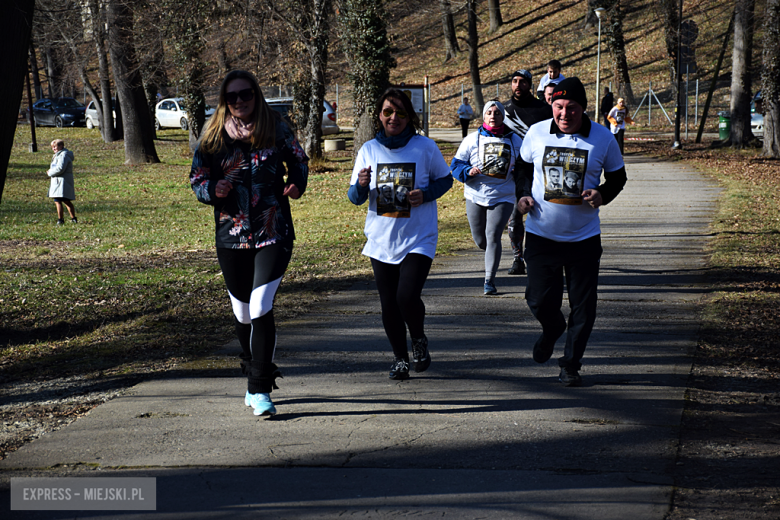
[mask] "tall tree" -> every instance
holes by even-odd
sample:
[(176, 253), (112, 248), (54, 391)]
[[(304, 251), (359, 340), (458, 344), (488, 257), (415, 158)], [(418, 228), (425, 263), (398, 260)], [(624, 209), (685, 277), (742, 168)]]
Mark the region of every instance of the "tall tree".
[(213, 23), (213, 2), (206, 0), (165, 0), (162, 5), (167, 6), (164, 19), (168, 30), (168, 39), (173, 43), (171, 53), (180, 89), (188, 115), (189, 144), (191, 151), (195, 149), (205, 124), (205, 107), (204, 86), (206, 67), (204, 56), (205, 44), (203, 36), (206, 26)]
[(680, 24), (679, 15), (679, 2), (682, 0), (658, 0), (652, 4), (655, 8), (664, 30), (664, 41), (666, 50), (667, 66), (668, 64), (670, 82), (672, 89), (673, 96), (676, 100), (677, 93), (676, 70), (678, 47), (678, 36)]
[(734, 23), (734, 39), (732, 59), (732, 75), (730, 108), (731, 124), (730, 143), (732, 147), (742, 148), (754, 138), (751, 129), (750, 103), (751, 99), (751, 78), (750, 74), (753, 42), (753, 20), (755, 0), (741, 0), (736, 3)]
[(5, 100), (0, 105), (0, 201), (2, 198), (9, 160), (17, 125), (18, 109), (21, 103), (25, 74), (27, 74), (27, 58), (34, 11), (34, 0), (6, 0), (3, 16), (0, 16), (0, 47), (3, 51), (0, 55), (0, 68), (5, 78), (0, 84), (0, 99)]
[(468, 18), (468, 31), (469, 61), (470, 73), (472, 84), (475, 113), (481, 114), (484, 103), (479, 66), (478, 47), (477, 16), (476, 10), (477, 8), (477, 0), (467, 0)]
[(442, 17), (442, 21), (445, 46), (445, 62), (457, 56), (460, 50), (457, 39), (450, 0), (439, 0), (440, 9)]
[(623, 20), (624, 16), (621, 9), (621, 0), (601, 0), (601, 7), (606, 9), (606, 22), (605, 39), (612, 58), (613, 78), (616, 84), (615, 89), (619, 97), (623, 97), (628, 105), (634, 104), (634, 98), (626, 56), (624, 35), (623, 30)]
[(109, 30), (108, 35), (109, 47), (118, 100), (121, 107), (121, 114), (124, 132), (125, 164), (159, 163), (153, 139), (151, 119), (136, 56), (133, 28), (133, 9), (136, 0), (108, 0), (107, 14)]
[[(88, 0), (89, 18), (88, 22), (98, 59), (98, 74), (100, 89), (100, 97), (94, 100), (100, 121), (100, 131), (104, 142), (109, 143), (122, 138), (114, 122), (114, 115), (111, 106), (112, 96), (110, 78), (110, 68), (106, 42), (106, 22), (105, 3), (97, 0)], [(106, 111), (106, 103), (109, 103)]]
[(496, 31), (503, 23), (500, 7), (500, 0), (488, 0), (488, 7), (489, 13), (490, 27), (489, 32), (492, 33)]
[(762, 60), (763, 64), (762, 77), (762, 91), (764, 115), (764, 130), (763, 155), (774, 158), (780, 158), (780, 0), (767, 0), (764, 29)]
[(355, 112), (355, 132), (353, 152), (355, 156), (363, 144), (374, 137), (373, 108), (377, 100), (389, 85), (390, 69), (396, 66), (395, 60), (391, 55), (391, 45), (387, 34), (386, 15), (383, 0), (342, 0), (340, 4), (340, 14), (339, 19), (342, 47), (350, 65), (348, 76), (353, 85)]
[(308, 109), (305, 118), (306, 125), (303, 129), (303, 146), (309, 157), (321, 157), (322, 153), (320, 146), (322, 135), (321, 122), (324, 109), (323, 102), (324, 98), (330, 26), (329, 18), (331, 14), (332, 0), (266, 0), (266, 6), (276, 19), (285, 24), (293, 33), (306, 50), (309, 60), (308, 66), (311, 86)]
[(32, 81), (36, 100), (39, 100), (44, 97), (40, 77), (36, 51), (32, 35), (30, 39), (29, 52), (30, 68), (32, 75)]

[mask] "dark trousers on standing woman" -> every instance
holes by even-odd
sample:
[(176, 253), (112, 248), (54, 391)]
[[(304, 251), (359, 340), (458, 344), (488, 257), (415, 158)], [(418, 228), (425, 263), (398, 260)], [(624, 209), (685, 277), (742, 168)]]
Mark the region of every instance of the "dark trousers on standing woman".
[[(557, 338), (564, 327), (568, 328), (563, 356), (558, 359), (559, 366), (580, 370), (582, 358), (596, 319), (598, 274), (602, 249), (599, 235), (577, 242), (557, 242), (526, 232), (526, 243), (525, 258), (528, 284), (526, 290), (526, 299), (531, 311), (542, 326), (545, 334)], [(561, 311), (563, 294), (564, 276), (570, 307), (568, 325)]]
[(276, 342), (276, 334), (273, 310), (273, 304), (277, 290), (291, 258), (293, 246), (291, 242), (274, 244), (258, 249), (239, 249), (217, 248), (217, 256), (231, 300), (236, 321), (236, 330), (242, 349), (241, 357), (244, 370), (249, 378), (248, 392), (252, 394), (271, 392), (274, 384), (274, 374), (276, 370), (273, 361)]
[(462, 131), (462, 138), (466, 137), (468, 133), (468, 128), (470, 123), (470, 119), (468, 119), (460, 118), (459, 120), (461, 125)]
[(409, 360), (406, 331), (407, 327), (412, 338), (418, 339), (424, 337), (424, 328), (425, 306), (421, 298), (421, 293), (432, 264), (432, 258), (420, 254), (409, 253), (400, 264), (390, 264), (371, 259), (373, 269), (381, 304), (383, 325), (396, 358)]

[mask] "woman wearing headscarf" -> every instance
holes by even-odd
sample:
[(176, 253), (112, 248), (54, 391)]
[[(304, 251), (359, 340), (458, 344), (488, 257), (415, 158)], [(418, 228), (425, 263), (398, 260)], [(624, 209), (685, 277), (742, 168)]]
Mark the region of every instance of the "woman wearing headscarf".
[(276, 409), (270, 397), (280, 373), (273, 362), (276, 345), (276, 333), (273, 310), (275, 296), (292, 254), (294, 235), (289, 198), (297, 199), (305, 192), (308, 175), (308, 158), (299, 144), (293, 131), (276, 112), (267, 105), (255, 77), (250, 72), (235, 70), (227, 74), (220, 88), (218, 107), (205, 129), (194, 156), (190, 176), (191, 186), (200, 202), (213, 206), (214, 212), (217, 257), (226, 283), (236, 320), (236, 329), (242, 349), (240, 356), (242, 369), (248, 380), (245, 404), (252, 407), (255, 415), (275, 415)]
[(419, 119), (408, 96), (400, 90), (390, 88), (378, 99), (374, 114), (376, 136), (360, 148), (354, 166), (348, 196), (352, 204), (361, 205), (368, 199), (369, 204), (364, 231), (367, 241), (362, 253), (370, 258), (380, 298), (383, 324), (393, 352), (394, 360), (389, 373), (390, 379), (401, 380), (409, 377), (410, 361), (407, 342), (407, 327), (411, 341), (415, 372), (423, 372), (430, 366), (431, 358), (424, 329), (425, 308), (421, 294), (435, 255), (438, 236), (437, 199), (451, 188), (452, 180), (448, 166), (435, 142), (417, 133), (420, 127)]
[(464, 184), (467, 215), (473, 239), (477, 247), (485, 251), (485, 268), (484, 295), (496, 295), (495, 277), (502, 253), (501, 238), (516, 202), (515, 193), (515, 169), (523, 140), (503, 124), (505, 113), (504, 105), (497, 101), (489, 101), (484, 105), (482, 126), (463, 140), (451, 164), (452, 175)]

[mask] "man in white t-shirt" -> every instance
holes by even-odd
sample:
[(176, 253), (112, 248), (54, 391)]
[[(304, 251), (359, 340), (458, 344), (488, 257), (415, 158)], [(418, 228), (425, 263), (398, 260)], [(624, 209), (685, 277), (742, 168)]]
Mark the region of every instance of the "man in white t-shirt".
[[(585, 113), (587, 102), (584, 87), (578, 78), (572, 77), (559, 82), (552, 94), (553, 119), (534, 124), (527, 132), (520, 150), (524, 180), (516, 183), (519, 212), (527, 214), (525, 259), (528, 275), (526, 299), (530, 309), (542, 326), (543, 332), (534, 346), (533, 358), (542, 364), (551, 358), (556, 341), (568, 330), (564, 354), (557, 360), (561, 369), (559, 380), (567, 386), (579, 386), (583, 383), (578, 371), (596, 316), (599, 263), (602, 252), (600, 236), (599, 207), (610, 202), (619, 194), (626, 182), (626, 174), (621, 152), (610, 131), (598, 124), (593, 124)], [(564, 274), (571, 311), (568, 322), (561, 311), (564, 288)], [(599, 184), (603, 170), (605, 183)], [(560, 185), (563, 170), (565, 185)]]

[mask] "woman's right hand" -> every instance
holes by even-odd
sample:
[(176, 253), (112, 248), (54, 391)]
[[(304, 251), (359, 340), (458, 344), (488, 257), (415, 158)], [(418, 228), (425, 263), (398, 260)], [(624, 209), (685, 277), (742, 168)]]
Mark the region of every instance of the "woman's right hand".
[(230, 182), (224, 179), (217, 181), (215, 191), (217, 198), (223, 198), (227, 197), (231, 189), (233, 188)]
[(479, 168), (475, 167), (474, 167), (469, 171), (468, 175), (471, 176), (475, 176), (481, 174), (481, 170)]
[(371, 167), (369, 166), (368, 168), (364, 168), (359, 171), (358, 176), (358, 184), (362, 187), (366, 187), (370, 184), (371, 178)]

